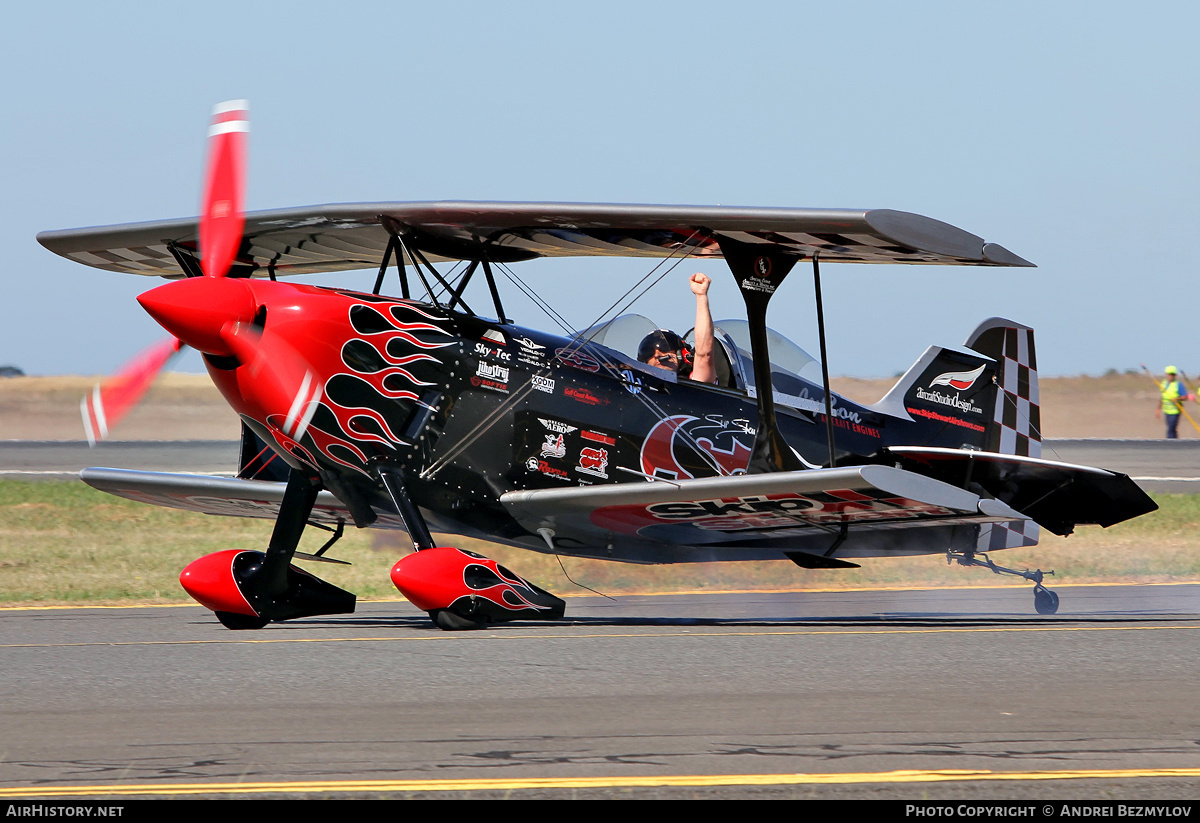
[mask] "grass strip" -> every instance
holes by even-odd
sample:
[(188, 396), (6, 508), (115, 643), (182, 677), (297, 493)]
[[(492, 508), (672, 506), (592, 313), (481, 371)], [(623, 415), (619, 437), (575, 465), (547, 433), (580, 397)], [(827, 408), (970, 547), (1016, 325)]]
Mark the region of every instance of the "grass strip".
[[(178, 584), (179, 571), (198, 556), (228, 548), (265, 549), (273, 526), (272, 521), (211, 516), (146, 505), (103, 494), (78, 481), (38, 482), (0, 479), (0, 605), (87, 605), (191, 602)], [(997, 578), (983, 570), (949, 566), (941, 556), (867, 559), (859, 570), (803, 570), (786, 561), (645, 566), (568, 558), (562, 560), (573, 580), (607, 593), (633, 594), (643, 592), (905, 587), (997, 583), (1028, 585), (1012, 577)], [(1003, 566), (1055, 569), (1054, 584), (1200, 581), (1200, 554), (1195, 548), (1200, 519), (1200, 495), (1153, 495), (1161, 510), (1105, 530), (1087, 525), (1065, 539), (1044, 532), (1040, 546), (997, 553), (992, 559)], [(388, 578), (389, 569), (409, 548), (404, 533), (350, 529), (330, 553), (353, 566), (301, 563), (315, 574), (366, 599), (398, 597)], [(536, 583), (562, 594), (574, 591), (554, 557), (475, 540), (438, 537), (440, 545), (456, 545), (492, 557)], [(310, 528), (302, 541), (301, 551), (316, 551), (328, 535)]]

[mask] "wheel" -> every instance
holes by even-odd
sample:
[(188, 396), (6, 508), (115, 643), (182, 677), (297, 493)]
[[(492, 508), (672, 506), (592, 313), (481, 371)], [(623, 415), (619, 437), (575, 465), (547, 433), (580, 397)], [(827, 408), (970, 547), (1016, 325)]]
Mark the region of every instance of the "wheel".
[(461, 616), (447, 609), (440, 609), (428, 612), (431, 618), (437, 627), (445, 631), (461, 631), (481, 628), (484, 624)]
[(222, 625), (231, 630), (255, 630), (263, 628), (269, 621), (268, 618), (244, 614), (216, 611), (215, 614)]
[(1045, 615), (1055, 614), (1059, 606), (1059, 596), (1054, 592), (1048, 589), (1042, 588), (1036, 588), (1034, 592), (1035, 602), (1035, 608), (1037, 613)]

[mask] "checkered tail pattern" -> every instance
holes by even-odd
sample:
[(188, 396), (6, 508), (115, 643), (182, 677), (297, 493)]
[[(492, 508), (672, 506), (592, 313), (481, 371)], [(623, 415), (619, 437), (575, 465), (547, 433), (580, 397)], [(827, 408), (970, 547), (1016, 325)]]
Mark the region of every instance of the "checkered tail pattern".
[[(995, 360), (998, 365), (998, 386), (987, 441), (987, 451), (1033, 457), (1041, 457), (1040, 405), (1033, 329), (1003, 318), (991, 318), (981, 323), (966, 342), (968, 347)], [(1039, 528), (1032, 520), (1013, 520), (980, 526), (976, 551), (984, 551), (1031, 546), (1038, 542)]]

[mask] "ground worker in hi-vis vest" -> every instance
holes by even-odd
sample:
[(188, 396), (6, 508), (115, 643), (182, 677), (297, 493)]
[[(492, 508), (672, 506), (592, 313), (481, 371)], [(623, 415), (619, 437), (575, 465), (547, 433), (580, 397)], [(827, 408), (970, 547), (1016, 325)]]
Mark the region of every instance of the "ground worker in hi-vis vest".
[(1165, 417), (1166, 423), (1166, 438), (1171, 439), (1177, 439), (1179, 419), (1183, 410), (1183, 401), (1195, 400), (1195, 396), (1189, 394), (1183, 384), (1179, 379), (1176, 367), (1168, 365), (1165, 370), (1165, 381), (1160, 385), (1161, 391), (1161, 404), (1156, 410), (1156, 416), (1161, 415)]

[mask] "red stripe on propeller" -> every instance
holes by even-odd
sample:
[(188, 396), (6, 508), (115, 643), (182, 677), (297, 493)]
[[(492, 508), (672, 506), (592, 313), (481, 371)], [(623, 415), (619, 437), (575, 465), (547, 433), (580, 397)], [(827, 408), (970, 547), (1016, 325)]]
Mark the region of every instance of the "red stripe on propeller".
[(243, 209), (247, 135), (249, 131), (248, 104), (244, 99), (219, 104), (214, 108), (209, 133), (209, 157), (200, 215), (199, 234), (202, 269), (207, 276), (224, 277), (234, 261), (241, 243), (244, 224)]
[(140, 353), (117, 373), (103, 384), (97, 384), (91, 393), (81, 401), (81, 410), (85, 432), (90, 445), (107, 438), (108, 434), (139, 401), (173, 355), (180, 350), (183, 344), (178, 339), (170, 338), (156, 344)]

